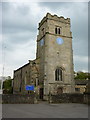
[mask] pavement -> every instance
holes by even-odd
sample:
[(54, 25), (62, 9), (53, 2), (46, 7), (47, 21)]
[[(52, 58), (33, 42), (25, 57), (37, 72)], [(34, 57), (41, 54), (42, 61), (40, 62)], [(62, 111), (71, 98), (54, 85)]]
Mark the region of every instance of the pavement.
[(41, 102), (38, 104), (3, 104), (2, 107), (2, 114), (3, 118), (88, 118), (88, 105), (84, 104), (69, 103), (57, 104), (49, 104), (46, 102)]
[(2, 95), (0, 90), (0, 120), (1, 120), (2, 116)]
[(1, 120), (2, 116), (2, 104), (0, 104), (0, 120)]

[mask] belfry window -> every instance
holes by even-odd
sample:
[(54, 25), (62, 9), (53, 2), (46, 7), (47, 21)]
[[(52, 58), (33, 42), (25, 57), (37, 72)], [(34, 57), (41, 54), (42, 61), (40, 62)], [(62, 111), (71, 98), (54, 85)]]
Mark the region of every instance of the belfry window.
[(57, 34), (57, 28), (55, 28), (55, 34)]
[(55, 80), (58, 81), (62, 81), (62, 69), (61, 68), (57, 68), (55, 72)]
[(58, 34), (60, 34), (60, 28), (58, 28)]
[(55, 30), (55, 34), (61, 34), (61, 28), (60, 27), (56, 27)]

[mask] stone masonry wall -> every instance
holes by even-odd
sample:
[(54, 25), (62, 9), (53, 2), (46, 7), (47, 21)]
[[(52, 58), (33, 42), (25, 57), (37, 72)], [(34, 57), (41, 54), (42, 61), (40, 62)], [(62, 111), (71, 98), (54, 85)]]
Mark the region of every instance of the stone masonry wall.
[(86, 102), (85, 102), (84, 95), (85, 94), (71, 94), (63, 93), (65, 94), (54, 95), (50, 95), (49, 98), (49, 102), (51, 103), (88, 103)]
[(5, 104), (34, 104), (35, 102), (35, 95), (34, 94), (28, 95), (29, 94), (25, 95), (18, 94), (14, 94), (12, 95), (8, 94), (6, 95), (2, 95), (2, 103)]

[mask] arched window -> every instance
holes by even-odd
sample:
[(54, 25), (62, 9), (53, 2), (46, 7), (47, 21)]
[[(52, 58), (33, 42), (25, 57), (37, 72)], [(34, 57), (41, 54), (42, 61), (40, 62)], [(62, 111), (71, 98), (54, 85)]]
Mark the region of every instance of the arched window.
[(58, 28), (58, 34), (60, 34), (60, 28)]
[(58, 81), (62, 81), (62, 69), (61, 68), (57, 68), (55, 72), (55, 80)]
[(57, 28), (55, 28), (55, 34), (57, 34), (58, 30), (57, 32)]
[(56, 27), (55, 30), (55, 34), (61, 34), (61, 31), (60, 27)]

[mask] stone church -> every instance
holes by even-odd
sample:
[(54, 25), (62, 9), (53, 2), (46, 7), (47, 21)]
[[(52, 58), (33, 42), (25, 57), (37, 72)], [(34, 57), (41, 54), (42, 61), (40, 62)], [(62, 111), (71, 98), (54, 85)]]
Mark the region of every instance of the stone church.
[(34, 92), (39, 95), (40, 99), (48, 99), (47, 95), (52, 94), (70, 93), (74, 93), (75, 91), (74, 72), (73, 58), (72, 41), (72, 33), (70, 29), (70, 18), (65, 19), (64, 17), (55, 15), (51, 15), (50, 13), (47, 13), (45, 17), (40, 22), (38, 27), (39, 33), (37, 36), (37, 46), (36, 59), (34, 60), (29, 60), (29, 62), (23, 66), (16, 70), (14, 70), (14, 74), (13, 91), (14, 94), (30, 94), (31, 91), (26, 90), (25, 87), (28, 85), (34, 85)]

